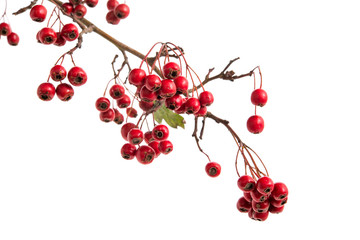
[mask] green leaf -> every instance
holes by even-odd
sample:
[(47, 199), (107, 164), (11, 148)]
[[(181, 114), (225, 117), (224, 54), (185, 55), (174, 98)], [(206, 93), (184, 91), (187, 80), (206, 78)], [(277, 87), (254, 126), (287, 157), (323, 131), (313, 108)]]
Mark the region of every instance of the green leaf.
[(160, 123), (161, 123), (163, 119), (170, 127), (176, 128), (179, 126), (184, 129), (185, 129), (185, 121), (183, 117), (176, 113), (175, 113), (167, 108), (163, 105), (155, 112), (154, 113), (154, 117), (157, 122)]

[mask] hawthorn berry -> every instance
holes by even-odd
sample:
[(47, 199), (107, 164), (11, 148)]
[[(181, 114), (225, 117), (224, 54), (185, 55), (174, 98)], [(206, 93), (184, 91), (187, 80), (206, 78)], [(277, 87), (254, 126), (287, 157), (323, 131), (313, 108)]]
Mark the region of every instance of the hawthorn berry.
[(85, 2), (88, 6), (92, 8), (96, 6), (98, 4), (98, 0), (85, 0)]
[(66, 44), (66, 40), (61, 36), (61, 32), (56, 32), (57, 38), (57, 39), (54, 43), (54, 45), (59, 46), (64, 46)]
[(245, 192), (249, 192), (255, 189), (255, 181), (251, 176), (245, 175), (243, 175), (238, 179), (237, 184), (240, 189)]
[(125, 4), (121, 4), (117, 5), (114, 9), (114, 12), (116, 16), (120, 19), (124, 19), (127, 18), (130, 12), (130, 8)]
[(121, 19), (117, 18), (113, 11), (109, 11), (106, 15), (106, 21), (110, 24), (116, 25), (119, 24), (120, 20)]
[(113, 109), (111, 108), (108, 109), (108, 110), (101, 112), (100, 113), (100, 120), (107, 123), (113, 121), (115, 118), (115, 113)]
[(39, 22), (43, 22), (46, 18), (47, 13), (47, 9), (42, 5), (36, 5), (32, 7), (30, 11), (30, 16), (33, 21)]
[(51, 28), (46, 28), (48, 27), (41, 29), (39, 33), (39, 38), (40, 42), (46, 45), (53, 44), (57, 39), (57, 35), (55, 31)]
[(211, 177), (215, 177), (219, 176), (221, 172), (221, 168), (220, 164), (219, 164), (215, 162), (210, 162), (206, 164), (205, 169), (206, 173)]
[(214, 98), (211, 92), (207, 91), (205, 91), (201, 93), (200, 92), (199, 99), (201, 106), (209, 106), (214, 102)]
[(169, 79), (173, 79), (179, 76), (181, 72), (180, 66), (177, 63), (173, 62), (167, 62), (163, 67), (163, 73), (164, 77)]
[(160, 78), (156, 75), (154, 74), (150, 74), (145, 77), (144, 82), (146, 87), (149, 91), (153, 91), (153, 92), (157, 91), (161, 88), (162, 82)]
[(140, 144), (144, 139), (144, 135), (142, 131), (140, 129), (136, 128), (132, 128), (132, 130), (131, 128), (127, 135), (127, 139), (131, 144), (136, 145)]
[(257, 182), (256, 187), (257, 191), (261, 193), (261, 194), (265, 194), (269, 195), (273, 190), (274, 188), (274, 184), (271, 178), (267, 177), (268, 176), (264, 176), (260, 178), (259, 178)]
[(61, 36), (67, 41), (73, 41), (77, 39), (79, 35), (78, 29), (74, 24), (70, 23), (65, 25), (64, 25), (61, 31)]
[(266, 212), (261, 212), (261, 213), (254, 211), (253, 215), (253, 219), (259, 221), (265, 221), (268, 217), (269, 213), (268, 211)]
[(120, 99), (117, 99), (117, 104), (119, 108), (126, 108), (130, 105), (131, 101), (130, 97), (128, 95), (124, 94)]
[(176, 93), (176, 87), (175, 83), (171, 80), (169, 79), (164, 79), (166, 80), (162, 80), (162, 82), (161, 87), (159, 91), (159, 95), (164, 98), (168, 98), (174, 96)]
[(124, 159), (129, 160), (134, 159), (134, 158), (136, 154), (136, 150), (137, 152), (136, 146), (133, 145), (129, 143), (127, 143), (123, 145), (121, 149), (121, 155)]
[(68, 78), (70, 83), (74, 86), (79, 86), (84, 85), (87, 81), (87, 75), (85, 71), (81, 68), (76, 66), (72, 68), (71, 68), (68, 73)]
[(152, 135), (155, 140), (160, 141), (166, 140), (169, 136), (169, 131), (168, 127), (162, 124), (155, 126), (152, 131)]
[(172, 110), (176, 110), (180, 108), (183, 102), (183, 98), (179, 94), (175, 94), (173, 97), (167, 98), (165, 103), (167, 108), (168, 108)]
[(147, 131), (144, 135), (144, 139), (147, 144), (151, 143), (151, 142), (155, 141), (155, 140), (152, 135), (152, 131)]
[(174, 111), (178, 114), (182, 114), (186, 112), (185, 105), (185, 104), (187, 100), (184, 99), (183, 101), (184, 101), (182, 105), (181, 104), (180, 108), (179, 108)]
[(62, 6), (63, 10), (66, 15), (70, 16), (73, 11), (74, 7), (73, 9), (73, 4), (71, 3), (66, 3), (62, 4)]
[(5, 36), (6, 36), (10, 35), (12, 31), (10, 25), (4, 22), (0, 24), (0, 35)]
[(196, 116), (206, 116), (207, 112), (207, 107), (205, 106), (201, 106), (203, 107), (200, 107), (199, 111), (194, 114)]
[(107, 5), (107, 7), (109, 11), (113, 11), (119, 4), (120, 3), (116, 0), (108, 0)]
[(55, 94), (55, 87), (50, 83), (46, 82), (41, 84), (40, 84), (37, 90), (37, 94), (40, 99), (44, 101), (48, 101), (52, 100)]
[(16, 33), (12, 32), (7, 36), (7, 38), (8, 44), (12, 46), (17, 46), (19, 42), (19, 40), (20, 40), (18, 35)]
[(279, 183), (275, 183), (274, 186), (272, 193), (271, 191), (271, 196), (276, 200), (281, 200), (287, 197), (288, 195), (288, 191), (287, 187), (284, 183), (278, 182)]
[(87, 8), (83, 5), (79, 4), (81, 5), (78, 5), (74, 8), (73, 13), (73, 14), (77, 19), (81, 19), (85, 16), (87, 12)]
[(258, 191), (256, 190), (258, 189), (255, 189), (251, 191), (250, 194), (251, 197), (253, 201), (258, 202), (263, 202), (268, 199), (268, 196), (265, 194), (263, 194)]
[(287, 197), (283, 199), (279, 200), (274, 199), (270, 194), (269, 200), (270, 204), (275, 207), (279, 208), (283, 206), (283, 205), (287, 203), (287, 199), (288, 199)]
[(248, 201), (243, 197), (241, 197), (237, 202), (237, 208), (240, 212), (245, 213), (249, 212), (250, 211), (252, 207), (250, 202)]
[(161, 143), (157, 141), (153, 141), (149, 143), (148, 146), (149, 146), (154, 150), (155, 154), (155, 158), (157, 158), (161, 153), (161, 151), (159, 149), (159, 143)]
[(72, 86), (66, 83), (60, 83), (56, 88), (56, 94), (61, 101), (70, 101), (74, 94), (74, 90), (73, 90)]
[(143, 164), (149, 164), (154, 160), (155, 156), (155, 152), (151, 147), (144, 145), (139, 147), (136, 153), (136, 157), (139, 162)]
[(114, 108), (115, 115), (114, 122), (120, 125), (121, 124), (122, 124), (124, 120), (124, 116), (121, 114), (119, 110), (115, 109)]
[(110, 89), (109, 92), (109, 93), (112, 98), (116, 100), (121, 98), (125, 93), (125, 91), (124, 87), (118, 84), (113, 85)]
[(253, 91), (251, 95), (251, 101), (254, 105), (262, 107), (263, 106), (267, 103), (268, 97), (266, 91), (262, 89), (257, 89)]
[(196, 98), (190, 98), (186, 101), (185, 106), (185, 110), (187, 114), (193, 114), (197, 113), (200, 109), (201, 105), (200, 106), (200, 101)]
[(245, 199), (249, 202), (253, 201), (252, 200), (250, 192), (244, 192), (243, 194)]
[(268, 200), (264, 200), (266, 201), (260, 202), (252, 201), (252, 207), (254, 211), (259, 213), (268, 211), (270, 204)]
[(130, 83), (136, 86), (142, 86), (144, 83), (146, 75), (145, 71), (141, 69), (137, 68), (133, 69), (132, 69), (129, 74), (128, 79)]
[(249, 218), (253, 219), (254, 220), (255, 220), (253, 216), (254, 214), (254, 210), (251, 208), (248, 213)]
[(55, 65), (55, 66), (51, 68), (50, 73), (51, 78), (55, 81), (59, 81), (63, 80), (67, 76), (67, 72), (65, 68), (61, 65)]
[(126, 109), (126, 112), (128, 116), (132, 118), (136, 118), (138, 114), (137, 115), (137, 110), (134, 108), (130, 107)]
[(188, 90), (188, 81), (185, 77), (181, 76), (179, 76), (174, 79), (175, 86), (176, 84), (177, 93), (182, 94), (186, 94)]
[(146, 102), (142, 100), (139, 102), (139, 106), (143, 111), (147, 112), (151, 110), (151, 108), (152, 110), (154, 106), (154, 102)]
[(110, 107), (110, 102), (108, 98), (104, 97), (101, 97), (96, 100), (95, 105), (96, 109), (101, 112), (107, 111)]
[(269, 211), (271, 213), (276, 214), (281, 213), (283, 210), (285, 206), (284, 205), (280, 207), (276, 207), (270, 204), (268, 212)]
[(134, 128), (138, 128), (137, 127), (135, 124), (131, 123), (126, 123), (122, 126), (121, 130), (121, 134), (123, 138), (123, 139), (127, 141), (127, 136), (129, 131)]
[(258, 115), (254, 115), (250, 117), (247, 122), (247, 127), (248, 131), (252, 133), (257, 134), (262, 132), (264, 128), (264, 121), (262, 117)]
[(147, 90), (149, 89), (145, 86), (143, 86), (140, 91), (140, 97), (142, 101), (148, 102), (152, 102), (157, 99), (157, 93), (153, 91)]
[(160, 142), (158, 147), (160, 152), (166, 155), (166, 154), (170, 154), (168, 153), (172, 152), (173, 148), (173, 144), (168, 140), (164, 140)]

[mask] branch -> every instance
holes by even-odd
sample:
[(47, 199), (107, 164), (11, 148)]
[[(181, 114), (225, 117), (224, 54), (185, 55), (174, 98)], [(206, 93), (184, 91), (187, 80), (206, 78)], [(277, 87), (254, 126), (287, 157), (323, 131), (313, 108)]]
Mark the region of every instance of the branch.
[(195, 139), (197, 145), (201, 153), (202, 152), (205, 156), (206, 154), (206, 156), (211, 163), (211, 161), (209, 155), (205, 153), (201, 147), (200, 146), (199, 141), (200, 141), (197, 135), (198, 125), (198, 118), (196, 115), (195, 120), (195, 122), (194, 131), (192, 135)]
[(36, 4), (38, 0), (33, 0), (29, 5), (25, 7), (20, 9), (16, 12), (13, 13), (13, 15), (17, 15), (22, 13), (26, 11), (31, 9), (35, 4), (36, 6)]

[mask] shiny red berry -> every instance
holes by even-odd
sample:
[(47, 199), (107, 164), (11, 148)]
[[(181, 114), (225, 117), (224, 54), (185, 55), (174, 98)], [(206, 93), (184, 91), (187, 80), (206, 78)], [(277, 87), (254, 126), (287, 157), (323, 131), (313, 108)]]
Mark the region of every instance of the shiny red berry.
[(100, 120), (107, 123), (113, 121), (115, 118), (115, 113), (113, 109), (111, 108), (108, 109), (108, 110), (101, 112), (100, 113)]
[(115, 115), (114, 122), (120, 125), (121, 124), (122, 124), (124, 120), (124, 116), (119, 112), (120, 111), (114, 108)]
[(155, 154), (155, 158), (157, 158), (161, 153), (161, 151), (159, 149), (159, 143), (161, 143), (157, 141), (153, 141), (149, 143), (148, 146), (149, 146), (154, 150)]
[(240, 189), (245, 192), (249, 192), (255, 189), (255, 181), (251, 176), (245, 175), (243, 175), (238, 179), (237, 184)]
[(153, 92), (157, 91), (161, 88), (162, 82), (160, 78), (156, 75), (152, 74), (146, 76), (144, 81), (145, 83), (146, 88), (150, 91), (154, 91)]
[(121, 98), (125, 93), (125, 91), (124, 87), (118, 84), (113, 85), (110, 89), (109, 92), (109, 93), (112, 98), (116, 100)]
[(267, 103), (268, 97), (266, 91), (262, 89), (257, 89), (253, 91), (251, 95), (251, 101), (254, 105), (262, 107), (263, 106)]
[(65, 68), (61, 65), (55, 65), (55, 66), (51, 68), (50, 73), (51, 78), (55, 81), (59, 81), (63, 80), (67, 76), (67, 72)]
[(263, 202), (268, 199), (268, 196), (265, 194), (263, 194), (259, 192), (255, 189), (254, 190), (250, 192), (250, 193), (252, 200), (252, 201), (259, 202)]
[(166, 102), (166, 107), (172, 110), (176, 110), (180, 108), (183, 102), (183, 97), (182, 99), (181, 95), (177, 94), (172, 97), (168, 98), (167, 97), (165, 104)]
[(159, 95), (164, 98), (168, 98), (174, 96), (176, 93), (176, 87), (175, 83), (172, 80), (168, 79), (164, 79), (166, 80), (162, 80), (162, 83), (161, 87), (159, 91)]
[(149, 131), (145, 133), (144, 136), (145, 142), (148, 144), (154, 141), (155, 141), (155, 140), (152, 135), (152, 131)]
[(136, 145), (140, 144), (144, 139), (144, 135), (142, 131), (140, 129), (136, 128), (133, 128), (128, 132), (127, 139), (131, 144)]
[(61, 47), (59, 46), (64, 46), (66, 44), (66, 40), (62, 37), (60, 32), (56, 32), (57, 38), (57, 39), (54, 43), (54, 45), (58, 46)]
[(200, 109), (201, 105), (200, 106), (200, 101), (196, 98), (190, 98), (186, 101), (185, 106), (185, 110), (187, 114), (193, 114), (197, 113)]
[(205, 169), (206, 173), (211, 177), (215, 177), (219, 176), (221, 172), (221, 168), (220, 164), (219, 164), (215, 162), (210, 162), (206, 164)]
[(169, 79), (173, 79), (179, 76), (181, 72), (180, 66), (177, 63), (173, 62), (167, 62), (163, 67), (163, 73), (164, 77)]
[(214, 102), (214, 98), (211, 92), (207, 91), (205, 91), (201, 93), (200, 92), (199, 99), (201, 106), (209, 106)]
[(40, 42), (46, 45), (53, 44), (57, 39), (57, 35), (55, 31), (51, 28), (47, 28), (47, 27), (40, 30), (39, 35)]
[(17, 46), (19, 42), (19, 40), (20, 40), (18, 35), (16, 33), (12, 32), (13, 33), (10, 33), (7, 37), (8, 44), (12, 46)]
[(36, 5), (32, 7), (30, 11), (30, 16), (33, 21), (39, 22), (43, 22), (46, 18), (47, 13), (47, 9), (42, 5)]
[(185, 77), (181, 76), (179, 76), (175, 78), (174, 81), (175, 84), (177, 89), (177, 93), (186, 94), (188, 89), (188, 81)]
[(286, 185), (283, 183), (279, 182), (274, 184), (274, 188), (272, 192), (271, 191), (271, 196), (276, 200), (281, 200), (287, 197), (288, 195), (288, 189)]
[(135, 158), (136, 152), (137, 151), (136, 146), (133, 145), (129, 143), (127, 143), (123, 145), (121, 149), (121, 155), (124, 159), (129, 160), (131, 160)]
[(119, 108), (126, 108), (130, 105), (131, 101), (130, 97), (128, 95), (124, 94), (121, 98), (117, 100), (117, 104)]
[(76, 67), (71, 68), (68, 73), (68, 78), (70, 83), (74, 86), (79, 86), (84, 85), (87, 81), (87, 75), (85, 71), (81, 68), (76, 66)]
[(128, 5), (124, 4), (120, 4), (118, 5), (114, 8), (114, 12), (116, 16), (120, 19), (124, 19), (128, 17), (130, 12), (130, 7), (129, 9)]
[(134, 128), (138, 128), (137, 127), (135, 124), (131, 123), (126, 123), (122, 126), (121, 130), (121, 134), (123, 138), (123, 139), (127, 141), (127, 136), (129, 131)]
[(151, 108), (152, 110), (154, 106), (154, 102), (146, 102), (142, 100), (142, 101), (139, 102), (139, 106), (143, 111), (147, 112), (151, 110)]
[(178, 114), (182, 114), (186, 112), (185, 105), (185, 104), (187, 100), (188, 99), (183, 99), (183, 104), (179, 107), (181, 108), (179, 108), (174, 111)]
[(270, 204), (269, 210), (268, 210), (270, 213), (277, 214), (282, 212), (285, 206), (284, 205), (280, 207), (276, 207)]
[(257, 115), (254, 115), (250, 117), (247, 122), (247, 127), (248, 131), (252, 133), (257, 134), (262, 132), (264, 128), (264, 121), (262, 117)]
[(262, 194), (266, 194), (268, 195), (272, 192), (274, 188), (274, 184), (271, 178), (267, 177), (268, 176), (264, 176), (260, 178), (259, 178), (256, 185), (257, 190)]
[(253, 201), (252, 200), (250, 192), (243, 192), (244, 198), (249, 202)]
[(251, 203), (248, 201), (243, 197), (242, 197), (238, 200), (237, 204), (237, 208), (240, 212), (245, 213), (249, 212), (251, 209)]
[(0, 24), (0, 35), (5, 36), (6, 36), (10, 35), (12, 31), (10, 25), (4, 22)]
[(136, 118), (138, 114), (137, 115), (137, 110), (134, 108), (130, 107), (129, 106), (126, 110), (127, 115), (131, 118)]
[(116, 16), (113, 11), (109, 11), (106, 15), (106, 21), (110, 24), (116, 25), (120, 23), (120, 19), (116, 17)]
[(110, 107), (110, 102), (108, 98), (104, 97), (101, 97), (96, 100), (95, 105), (96, 109), (101, 112), (107, 111)]
[(75, 24), (70, 23), (65, 25), (64, 25), (61, 31), (61, 35), (65, 40), (69, 41), (73, 41), (77, 39), (79, 35), (79, 33), (78, 29)]
[(120, 3), (116, 0), (108, 0), (107, 5), (107, 7), (109, 11), (113, 11), (119, 4)]
[(86, 15), (87, 11), (87, 8), (83, 5), (78, 5), (74, 8), (73, 13), (73, 14), (77, 19), (81, 19)]
[(167, 126), (160, 124), (155, 126), (152, 131), (152, 135), (155, 140), (160, 141), (166, 140), (169, 136), (169, 130)]
[(268, 211), (266, 212), (260, 212), (262, 213), (256, 212), (254, 211), (253, 215), (253, 219), (259, 221), (265, 221), (268, 217), (269, 213)]
[(259, 213), (268, 211), (270, 204), (268, 200), (266, 200), (262, 202), (258, 202), (252, 201), (252, 207), (255, 212), (259, 212)]
[(252, 220), (256, 220), (253, 218), (254, 210), (251, 208), (248, 213), (249, 218), (254, 219)]
[(140, 86), (145, 84), (144, 83), (146, 75), (145, 71), (141, 69), (135, 68), (134, 70), (133, 68), (129, 74), (128, 79), (130, 83), (136, 86)]
[(207, 112), (207, 107), (205, 106), (201, 106), (203, 107), (200, 107), (199, 111), (194, 114), (196, 116), (206, 116)]
[(165, 155), (170, 153), (171, 151), (172, 153), (173, 148), (173, 144), (168, 140), (164, 140), (160, 142), (158, 147), (161, 153), (165, 154)]
[(140, 91), (140, 97), (142, 101), (148, 102), (152, 102), (157, 99), (157, 93), (153, 91), (147, 90), (149, 89), (145, 86), (143, 86)]
[(74, 90), (73, 90), (72, 86), (66, 83), (60, 83), (56, 88), (56, 94), (58, 98), (62, 101), (67, 101), (71, 100), (74, 94)]
[(270, 195), (269, 200), (270, 204), (275, 207), (279, 208), (283, 206), (283, 205), (287, 203), (288, 198), (287, 197), (283, 199), (279, 200), (276, 200), (271, 196)]
[(45, 83), (40, 84), (37, 90), (37, 94), (40, 99), (44, 101), (48, 101), (52, 100), (55, 94), (55, 86), (54, 88), (53, 84), (47, 82)]
[(85, 0), (85, 2), (88, 6), (92, 8), (96, 6), (98, 4), (98, 0)]
[(73, 11), (74, 7), (73, 9), (73, 4), (71, 3), (64, 3), (62, 6), (64, 11), (66, 15), (70, 16)]
[(154, 160), (155, 156), (155, 152), (151, 147), (144, 145), (139, 147), (136, 153), (136, 157), (139, 162), (143, 164), (149, 164)]

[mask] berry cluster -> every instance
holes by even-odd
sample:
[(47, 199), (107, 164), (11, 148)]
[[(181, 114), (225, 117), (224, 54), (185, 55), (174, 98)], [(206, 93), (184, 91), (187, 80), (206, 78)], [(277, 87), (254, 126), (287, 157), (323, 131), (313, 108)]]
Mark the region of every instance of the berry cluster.
[(107, 5), (107, 7), (109, 11), (106, 15), (106, 21), (110, 24), (116, 25), (119, 24), (120, 20), (124, 19), (128, 17), (130, 13), (130, 8), (125, 4), (121, 4), (116, 0), (108, 0)]
[(264, 221), (268, 218), (269, 212), (274, 214), (276, 213), (280, 213), (284, 210), (284, 205), (287, 201), (288, 197), (288, 190), (285, 184), (280, 182), (274, 184), (271, 178), (266, 176), (261, 177), (256, 181), (250, 176), (246, 175), (242, 175), (237, 182), (238, 187), (242, 190), (244, 195), (238, 200), (237, 204), (237, 208), (240, 212), (244, 213), (248, 213), (248, 216), (252, 219), (260, 221)]
[(17, 46), (20, 40), (18, 35), (14, 32), (12, 30), (10, 26), (10, 24), (3, 22), (1, 23), (0, 24), (0, 38), (1, 40), (1, 36), (7, 37), (8, 44), (12, 46)]

